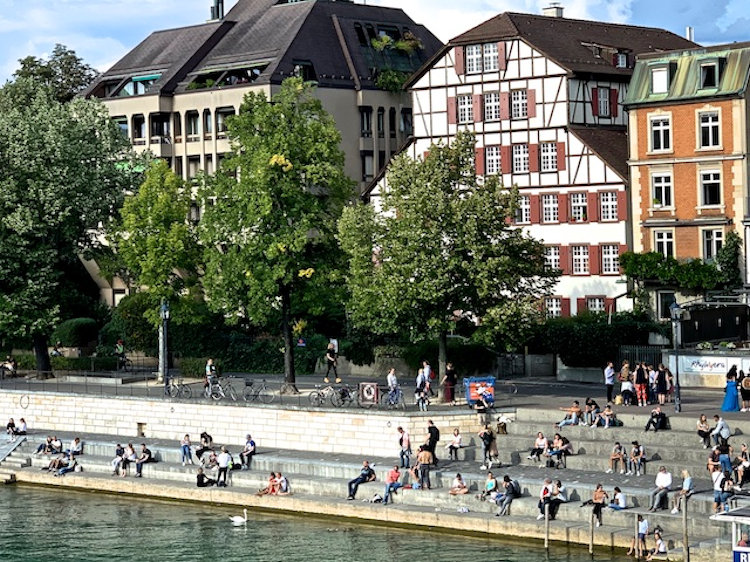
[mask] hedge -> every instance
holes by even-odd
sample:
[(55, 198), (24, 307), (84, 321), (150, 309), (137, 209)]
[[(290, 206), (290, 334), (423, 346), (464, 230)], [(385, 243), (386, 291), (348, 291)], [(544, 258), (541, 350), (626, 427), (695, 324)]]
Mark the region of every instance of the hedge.
[(63, 347), (84, 347), (97, 340), (98, 327), (96, 321), (92, 318), (73, 318), (60, 323), (49, 338), (52, 343), (60, 341)]
[[(107, 371), (113, 371), (117, 368), (115, 356), (108, 356), (106, 357), (50, 357), (51, 365), (53, 370), (74, 371), (91, 371), (93, 362), (94, 370)], [(28, 371), (32, 371), (36, 370), (36, 358), (34, 354), (21, 354), (13, 356), (17, 361), (19, 370)]]

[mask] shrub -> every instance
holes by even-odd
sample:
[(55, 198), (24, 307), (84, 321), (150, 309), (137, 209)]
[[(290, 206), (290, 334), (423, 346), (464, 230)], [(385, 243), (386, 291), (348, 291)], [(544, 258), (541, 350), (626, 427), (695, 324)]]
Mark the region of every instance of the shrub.
[(65, 321), (58, 325), (51, 335), (50, 341), (55, 342), (60, 341), (64, 347), (84, 347), (96, 341), (98, 328), (96, 321), (92, 318), (75, 318)]
[[(460, 375), (470, 376), (476, 373), (489, 373), (493, 368), (496, 357), (495, 352), (479, 344), (465, 342), (453, 340), (448, 340), (447, 360), (453, 363)], [(428, 360), (435, 371), (437, 371), (438, 359), (438, 343), (434, 339), (406, 346), (403, 353), (403, 359), (411, 369), (417, 370), (421, 365), (422, 360)]]

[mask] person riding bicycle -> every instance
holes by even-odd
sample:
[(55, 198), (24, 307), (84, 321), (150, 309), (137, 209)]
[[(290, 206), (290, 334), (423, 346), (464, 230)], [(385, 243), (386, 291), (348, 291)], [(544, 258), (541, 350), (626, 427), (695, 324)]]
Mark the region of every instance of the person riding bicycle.
[(400, 390), (396, 374), (395, 368), (391, 368), (388, 373), (387, 378), (388, 392), (389, 390), (388, 399), (390, 404), (395, 404), (398, 400), (398, 394)]

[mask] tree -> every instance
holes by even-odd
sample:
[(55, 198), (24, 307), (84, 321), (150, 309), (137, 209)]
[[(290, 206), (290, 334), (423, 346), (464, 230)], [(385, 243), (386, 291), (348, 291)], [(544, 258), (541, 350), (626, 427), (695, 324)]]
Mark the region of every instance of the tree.
[(263, 93), (251, 93), (246, 96), (238, 116), (228, 121), (229, 134), (233, 144), (233, 153), (224, 162), (221, 170), (202, 192), (201, 198), (205, 211), (198, 233), (205, 250), (205, 275), (203, 280), (209, 304), (224, 312), (230, 322), (246, 321), (261, 327), (280, 312), (284, 351), (285, 391), (296, 392), (292, 332), (292, 312), (320, 314), (341, 280), (335, 235), (336, 223), (345, 200), (352, 195), (352, 183), (343, 172), (344, 156), (340, 148), (340, 135), (332, 119), (313, 96), (313, 87), (297, 79), (287, 79), (270, 103)]
[(97, 228), (121, 203), (124, 190), (132, 186), (134, 176), (118, 164), (129, 155), (129, 145), (100, 103), (78, 99), (65, 104), (57, 100), (51, 90), (26, 79), (21, 79), (0, 89), (0, 245), (0, 333), (15, 338), (32, 339), (35, 350), (38, 370), (50, 370), (46, 339), (59, 318), (59, 295), (63, 274), (81, 252), (95, 243)]
[(439, 345), (439, 368), (444, 373), (446, 359), (447, 333), (461, 316), (481, 321), (476, 337), (492, 340), (501, 335), (512, 341), (515, 334), (523, 333), (538, 317), (540, 299), (551, 289), (559, 272), (546, 269), (543, 245), (509, 224), (517, 208), (517, 190), (503, 189), (495, 175), (478, 182), (474, 167), (474, 136), (460, 132), (451, 146), (433, 145), (424, 160), (413, 160), (403, 153), (390, 166), (379, 212), (371, 205), (360, 204), (346, 208), (339, 225), (340, 243), (349, 259), (348, 285), (351, 293), (348, 309), (355, 324), (381, 334), (403, 332), (414, 342), (437, 334)]
[(14, 73), (14, 77), (19, 80), (28, 79), (52, 89), (57, 100), (63, 102), (68, 102), (92, 83), (98, 72), (77, 56), (75, 52), (60, 44), (56, 44), (51, 55), (47, 60), (31, 56), (19, 60), (20, 68)]

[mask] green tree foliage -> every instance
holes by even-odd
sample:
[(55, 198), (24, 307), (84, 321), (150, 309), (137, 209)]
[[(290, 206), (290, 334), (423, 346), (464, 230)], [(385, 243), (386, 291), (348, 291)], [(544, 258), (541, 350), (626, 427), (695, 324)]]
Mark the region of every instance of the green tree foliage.
[(360, 204), (346, 208), (339, 224), (340, 242), (349, 259), (348, 283), (351, 295), (348, 307), (354, 324), (382, 334), (405, 332), (413, 342), (438, 335), (440, 370), (444, 369), (446, 358), (446, 334), (456, 323), (457, 315), (477, 317), (482, 321), (477, 336), (487, 342), (501, 336), (512, 338), (523, 333), (539, 314), (538, 301), (554, 285), (558, 272), (546, 268), (542, 243), (507, 225), (517, 209), (517, 191), (503, 188), (494, 175), (478, 182), (473, 162), (475, 141), (472, 134), (460, 133), (450, 147), (434, 144), (425, 160), (413, 160), (403, 154), (394, 160), (388, 173), (388, 188), (382, 195), (382, 209), (379, 213), (370, 205)]
[(20, 68), (14, 73), (14, 77), (19, 80), (30, 80), (40, 85), (51, 88), (57, 100), (61, 102), (67, 102), (71, 100), (91, 83), (97, 75), (97, 71), (83, 61), (75, 52), (60, 44), (56, 44), (50, 57), (46, 60), (31, 56), (19, 60)]
[(343, 203), (352, 193), (352, 185), (343, 172), (344, 156), (339, 146), (340, 136), (332, 119), (313, 96), (312, 87), (298, 79), (287, 79), (270, 104), (263, 93), (246, 95), (239, 115), (228, 122), (229, 135), (233, 143), (233, 154), (223, 162), (222, 169), (200, 194), (205, 210), (198, 233), (205, 250), (205, 268), (204, 285), (210, 306), (225, 313), (230, 322), (245, 321), (260, 327), (280, 314), (284, 349), (284, 368), (286, 383), (293, 390), (295, 379), (292, 313), (320, 315), (341, 282), (339, 259), (334, 233)]
[(151, 305), (144, 313), (155, 329), (160, 324), (159, 305), (163, 298), (172, 305), (172, 320), (177, 323), (192, 321), (193, 314), (181, 314), (180, 305), (183, 301), (177, 298), (185, 289), (195, 286), (199, 252), (195, 228), (189, 220), (190, 196), (181, 179), (174, 174), (163, 160), (154, 160), (148, 169), (143, 183), (135, 194), (126, 197), (121, 213), (121, 220), (113, 237), (116, 251), (129, 273), (128, 278), (150, 296)]
[(59, 318), (59, 297), (63, 273), (81, 252), (95, 243), (94, 230), (120, 205), (124, 191), (132, 186), (134, 178), (117, 163), (128, 157), (129, 146), (100, 103), (79, 99), (63, 104), (46, 88), (28, 80), (19, 80), (0, 89), (0, 235), (0, 333), (13, 338), (33, 339), (39, 369), (48, 370), (47, 338)]

